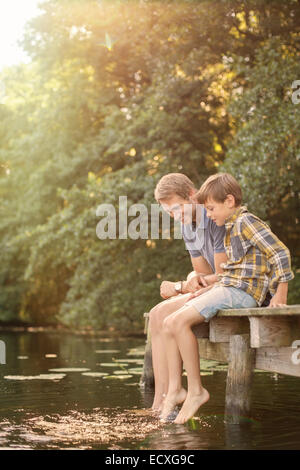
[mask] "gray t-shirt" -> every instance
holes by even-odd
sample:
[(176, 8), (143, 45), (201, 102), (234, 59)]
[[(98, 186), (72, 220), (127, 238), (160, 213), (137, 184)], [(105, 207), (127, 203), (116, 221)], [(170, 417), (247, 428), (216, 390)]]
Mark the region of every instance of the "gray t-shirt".
[(192, 257), (198, 257), (202, 256), (210, 265), (213, 271), (215, 271), (214, 254), (217, 253), (225, 252), (224, 244), (225, 226), (218, 226), (209, 218), (207, 216), (205, 207), (201, 204), (200, 223), (196, 227), (196, 223), (188, 224), (181, 224), (182, 235), (187, 249)]

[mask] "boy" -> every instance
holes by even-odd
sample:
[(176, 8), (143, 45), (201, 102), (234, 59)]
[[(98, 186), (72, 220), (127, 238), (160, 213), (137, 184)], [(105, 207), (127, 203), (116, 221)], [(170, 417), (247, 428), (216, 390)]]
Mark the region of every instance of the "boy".
[[(224, 244), (228, 260), (223, 266), (224, 271), (219, 276), (219, 281), (211, 287), (206, 287), (207, 291), (198, 297), (196, 293), (192, 294), (189, 301), (182, 307), (165, 319), (163, 327), (169, 372), (169, 387), (162, 414), (162, 419), (166, 419), (177, 404), (184, 402), (180, 412), (175, 420), (176, 424), (183, 424), (195, 414), (201, 405), (209, 400), (209, 392), (202, 386), (200, 373), (199, 354), (197, 340), (192, 332), (191, 327), (204, 321), (208, 322), (220, 309), (229, 308), (257, 307), (262, 305), (268, 291), (273, 295), (269, 307), (281, 306), (287, 303), (288, 282), (294, 277), (292, 273), (289, 250), (271, 231), (267, 224), (254, 215), (248, 212), (246, 206), (241, 206), (242, 200), (241, 188), (233, 177), (226, 173), (219, 173), (208, 178), (195, 197), (199, 203), (204, 203), (209, 217), (219, 226), (225, 225), (226, 230)], [(188, 393), (181, 385), (181, 370), (179, 366), (182, 359), (187, 373), (188, 385)]]
[(189, 293), (194, 292), (202, 286), (212, 284), (218, 280), (216, 273), (222, 273), (220, 265), (227, 260), (223, 242), (225, 231), (224, 227), (219, 227), (207, 217), (204, 206), (196, 204), (193, 198), (196, 193), (194, 185), (186, 175), (179, 173), (169, 173), (160, 179), (155, 189), (155, 198), (170, 215), (181, 222), (183, 239), (190, 254), (194, 271), (189, 274), (186, 281), (172, 282), (163, 280), (160, 290), (161, 295), (165, 300), (152, 308), (149, 315), (152, 347), (152, 358), (155, 382), (155, 394), (152, 406), (153, 411), (161, 412), (164, 399), (168, 390), (168, 376), (167, 361), (163, 339), (162, 330), (163, 321), (167, 316), (176, 311), (184, 305), (188, 299)]

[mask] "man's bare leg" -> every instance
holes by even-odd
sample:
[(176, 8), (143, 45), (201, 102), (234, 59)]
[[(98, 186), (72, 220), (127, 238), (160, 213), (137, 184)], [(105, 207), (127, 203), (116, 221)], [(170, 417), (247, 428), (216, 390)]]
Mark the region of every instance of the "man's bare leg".
[[(167, 318), (165, 322), (166, 342), (169, 372), (169, 390), (165, 402), (162, 417), (164, 420), (167, 416), (182, 399), (185, 394), (184, 403), (180, 412), (174, 422), (178, 424), (183, 424), (195, 414), (201, 405), (208, 401), (209, 397), (208, 391), (202, 386), (200, 372), (200, 366), (198, 344), (197, 340), (190, 327), (203, 322), (204, 318), (196, 311), (194, 307), (187, 306), (182, 308)], [(184, 363), (188, 378), (188, 393), (186, 394), (181, 384), (181, 374), (178, 373), (178, 353)], [(173, 364), (174, 358), (176, 358)]]
[[(164, 342), (166, 348), (169, 376), (169, 383), (168, 392), (164, 402), (161, 418), (164, 421), (174, 409), (178, 405), (184, 402), (187, 393), (182, 384), (182, 358), (172, 330), (170, 327), (173, 323), (172, 320), (178, 311), (176, 311), (164, 320), (163, 328)], [(180, 312), (183, 309), (179, 309)]]
[(179, 309), (187, 300), (189, 294), (174, 297), (166, 301), (162, 302), (152, 309), (150, 313), (150, 325), (152, 349), (152, 356), (155, 384), (155, 394), (152, 409), (159, 412), (162, 408), (163, 402), (168, 390), (168, 366), (162, 328), (164, 319), (171, 314)]

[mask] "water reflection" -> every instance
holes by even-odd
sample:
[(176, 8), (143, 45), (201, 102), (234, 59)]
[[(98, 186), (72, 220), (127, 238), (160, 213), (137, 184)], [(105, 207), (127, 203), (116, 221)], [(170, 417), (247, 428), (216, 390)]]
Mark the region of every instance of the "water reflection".
[[(139, 388), (139, 372), (144, 339), (126, 339), (98, 338), (71, 334), (32, 332), (12, 332), (0, 335), (6, 344), (6, 364), (0, 366), (0, 448), (37, 449), (60, 449), (64, 448), (93, 449), (157, 449), (161, 450), (176, 449), (300, 449), (300, 405), (298, 401), (300, 383), (299, 378), (256, 372), (254, 376), (252, 417), (246, 417), (240, 425), (224, 424), (224, 412), (226, 373), (221, 367), (212, 374), (203, 376), (204, 386), (210, 391), (211, 399), (205, 404), (196, 417), (185, 425), (163, 424), (149, 411), (153, 398), (153, 393)], [(63, 372), (64, 376), (57, 380), (49, 378), (42, 380), (14, 380), (3, 378), (9, 376), (37, 376), (41, 374), (59, 374)]]

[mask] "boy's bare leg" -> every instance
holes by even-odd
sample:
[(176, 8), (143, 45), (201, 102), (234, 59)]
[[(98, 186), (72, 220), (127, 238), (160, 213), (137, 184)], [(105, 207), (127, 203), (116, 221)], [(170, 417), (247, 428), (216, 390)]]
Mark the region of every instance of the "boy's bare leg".
[(163, 334), (162, 330), (164, 319), (184, 305), (188, 298), (189, 294), (174, 297), (166, 301), (162, 302), (152, 309), (150, 313), (150, 325), (152, 349), (152, 358), (155, 383), (155, 394), (152, 409), (155, 411), (161, 411), (164, 400), (168, 390), (168, 366)]
[[(185, 394), (185, 400), (182, 408), (174, 422), (178, 424), (182, 424), (192, 417), (197, 411), (201, 405), (208, 401), (209, 397), (208, 391), (202, 386), (200, 374), (200, 366), (198, 344), (197, 340), (190, 327), (204, 321), (204, 317), (200, 315), (194, 307), (190, 306), (184, 306), (176, 312), (168, 317), (164, 322), (164, 330), (167, 353), (169, 373), (169, 389), (165, 401), (162, 415), (162, 419), (165, 419), (179, 402), (180, 403)], [(179, 361), (178, 357), (182, 358), (185, 366), (188, 378), (188, 392), (186, 395), (181, 383), (181, 374), (178, 367)]]
[(187, 373), (188, 383), (188, 392), (181, 410), (174, 422), (178, 424), (182, 424), (189, 420), (196, 413), (200, 407), (209, 400), (209, 393), (202, 385), (200, 373), (200, 366), (198, 342), (194, 334), (191, 329), (193, 325), (201, 323), (206, 319), (192, 306), (188, 306), (182, 308), (173, 315), (172, 316), (170, 328), (173, 331), (175, 340), (181, 355)]

